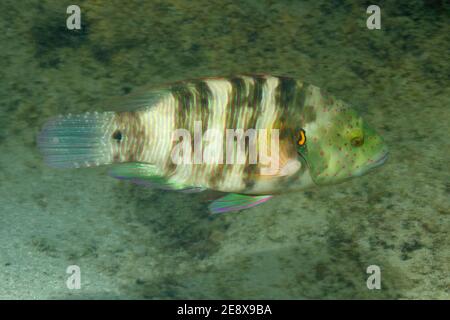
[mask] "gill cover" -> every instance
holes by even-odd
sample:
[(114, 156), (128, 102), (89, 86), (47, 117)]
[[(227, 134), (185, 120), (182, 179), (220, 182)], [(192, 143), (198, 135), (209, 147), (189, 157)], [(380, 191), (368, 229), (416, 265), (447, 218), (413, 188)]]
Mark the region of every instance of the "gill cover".
[(381, 137), (371, 128), (366, 123), (354, 110), (344, 105), (337, 106), (335, 105), (330, 108), (317, 108), (315, 121), (308, 123), (304, 126), (304, 130), (306, 138), (306, 143), (302, 146), (297, 147), (298, 152), (305, 160), (309, 168), (312, 179), (317, 185), (332, 184), (340, 182), (355, 176), (359, 176), (363, 174), (373, 167), (373, 163), (382, 155), (386, 153), (386, 147)]

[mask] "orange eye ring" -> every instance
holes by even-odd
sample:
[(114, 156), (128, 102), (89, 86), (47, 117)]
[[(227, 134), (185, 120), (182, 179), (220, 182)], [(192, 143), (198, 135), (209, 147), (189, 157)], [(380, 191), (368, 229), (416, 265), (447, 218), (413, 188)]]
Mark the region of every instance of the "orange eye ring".
[(300, 137), (297, 142), (299, 146), (303, 146), (306, 142), (306, 137), (305, 132), (302, 128), (299, 133)]

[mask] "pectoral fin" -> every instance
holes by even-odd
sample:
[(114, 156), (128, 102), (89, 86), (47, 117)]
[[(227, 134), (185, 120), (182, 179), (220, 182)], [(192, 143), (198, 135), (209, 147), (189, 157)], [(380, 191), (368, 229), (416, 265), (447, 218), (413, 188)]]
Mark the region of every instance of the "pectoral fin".
[(184, 191), (193, 189), (181, 184), (175, 183), (171, 181), (165, 177), (163, 177), (161, 172), (154, 165), (143, 163), (134, 162), (132, 163), (126, 163), (114, 165), (111, 169), (109, 174), (115, 178), (123, 180), (128, 180), (132, 182), (137, 184), (160, 189), (171, 190), (175, 190)]
[(209, 206), (209, 210), (213, 213), (222, 213), (242, 210), (256, 206), (267, 201), (273, 197), (272, 195), (255, 196), (236, 194), (231, 193), (215, 201)]

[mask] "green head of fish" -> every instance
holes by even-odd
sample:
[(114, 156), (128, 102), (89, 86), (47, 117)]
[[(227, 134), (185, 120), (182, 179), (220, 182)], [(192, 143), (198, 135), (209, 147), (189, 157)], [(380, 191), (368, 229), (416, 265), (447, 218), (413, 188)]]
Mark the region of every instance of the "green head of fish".
[(303, 130), (304, 140), (301, 136), (298, 141), (298, 152), (305, 160), (309, 168), (311, 177), (315, 184), (320, 185), (337, 183), (353, 177), (360, 176), (372, 169), (381, 165), (386, 161), (388, 153), (387, 147), (382, 138), (353, 110), (340, 101), (336, 101), (330, 106), (310, 108), (305, 116), (312, 121), (306, 121)]

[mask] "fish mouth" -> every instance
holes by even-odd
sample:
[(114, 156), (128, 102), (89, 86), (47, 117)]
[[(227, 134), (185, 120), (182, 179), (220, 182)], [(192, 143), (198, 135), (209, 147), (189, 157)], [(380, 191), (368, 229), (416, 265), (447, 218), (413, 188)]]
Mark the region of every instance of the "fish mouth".
[(369, 161), (365, 166), (361, 168), (352, 175), (352, 177), (356, 177), (361, 176), (384, 164), (387, 160), (389, 156), (389, 152), (385, 152), (375, 160), (369, 160)]
[(373, 161), (370, 165), (371, 169), (382, 165), (386, 162), (389, 157), (389, 152), (386, 152), (382, 154), (378, 159)]

